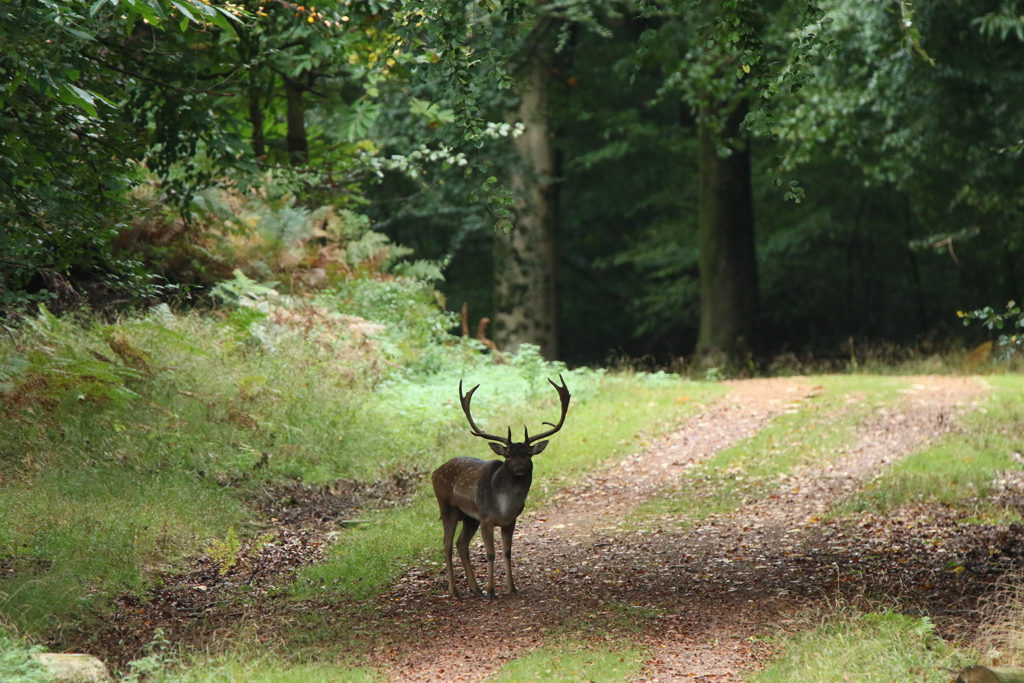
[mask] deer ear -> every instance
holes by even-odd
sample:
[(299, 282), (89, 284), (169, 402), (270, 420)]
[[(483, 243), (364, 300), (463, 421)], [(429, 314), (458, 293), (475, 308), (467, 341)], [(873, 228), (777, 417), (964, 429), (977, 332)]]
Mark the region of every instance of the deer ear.
[(489, 442), (488, 444), (492, 450), (498, 455), (503, 457), (507, 457), (508, 453), (507, 447), (503, 444), (493, 442)]
[(542, 452), (546, 447), (549, 441), (542, 441), (532, 445), (531, 448), (531, 455), (536, 455)]

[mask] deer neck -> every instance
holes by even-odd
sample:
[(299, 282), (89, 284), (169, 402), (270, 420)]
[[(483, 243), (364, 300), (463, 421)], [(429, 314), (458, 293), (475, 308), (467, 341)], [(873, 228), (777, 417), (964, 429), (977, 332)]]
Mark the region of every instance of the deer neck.
[(481, 497), (478, 507), (483, 515), (491, 519), (498, 525), (511, 524), (522, 511), (532, 482), (532, 470), (518, 476), (504, 466), (495, 469), (489, 479), (489, 486), (482, 486), (479, 493)]

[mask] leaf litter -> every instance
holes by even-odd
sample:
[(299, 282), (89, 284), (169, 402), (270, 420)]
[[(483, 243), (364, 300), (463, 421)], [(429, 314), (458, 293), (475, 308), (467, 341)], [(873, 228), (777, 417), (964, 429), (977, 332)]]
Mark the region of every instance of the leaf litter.
[[(859, 427), (855, 444), (819, 467), (805, 467), (783, 478), (779, 489), (728, 514), (711, 515), (686, 528), (667, 520), (636, 531), (622, 524), (637, 504), (675, 488), (685, 470), (762, 429), (774, 418), (819, 394), (821, 389), (800, 378), (730, 381), (730, 392), (668, 436), (555, 496), (545, 508), (527, 508), (516, 528), (514, 560), (519, 597), (448, 597), (440, 557), (411, 569), (369, 605), (351, 605), (360, 611), (352, 647), (394, 681), (483, 680), (510, 660), (553, 640), (614, 642), (644, 647), (649, 654), (638, 677), (643, 680), (731, 681), (767, 663), (774, 653), (773, 636), (798, 628), (801, 610), (830, 601), (889, 601), (906, 611), (936, 618), (942, 635), (964, 637), (976, 626), (978, 601), (991, 593), (999, 577), (1024, 565), (1024, 530), (1019, 526), (962, 524), (962, 514), (937, 505), (906, 506), (893, 515), (860, 514), (852, 519), (828, 519), (823, 513), (884, 466), (956, 428), (956, 417), (984, 394), (984, 385), (968, 377), (916, 377), (897, 405), (873, 414)], [(209, 557), (197, 557), (188, 571), (164, 578), (161, 585), (140, 596), (122, 595), (105, 627), (90, 633), (62, 634), (59, 645), (98, 653), (114, 669), (143, 654), (157, 626), (173, 641), (188, 647), (208, 647), (243, 623), (267, 639), (298, 611), (346, 610), (345, 606), (295, 603), (281, 594), (299, 568), (320, 561), (342, 518), (366, 505), (385, 505), (409, 497), (423, 476), (415, 473), (384, 483), (315, 489), (296, 484), (253, 502), (273, 541), (239, 549), (240, 562), (224, 575)], [(485, 571), (479, 538), (472, 552), (478, 575)]]

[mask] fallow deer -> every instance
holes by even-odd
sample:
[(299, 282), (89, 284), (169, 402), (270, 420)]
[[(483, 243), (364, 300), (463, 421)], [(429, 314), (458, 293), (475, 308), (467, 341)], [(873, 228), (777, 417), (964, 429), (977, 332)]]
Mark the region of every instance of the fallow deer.
[(532, 481), (532, 457), (543, 451), (548, 442), (542, 441), (560, 430), (565, 420), (570, 399), (569, 390), (560, 374), (561, 386), (548, 379), (557, 392), (561, 403), (561, 416), (556, 424), (545, 422), (551, 428), (531, 437), (524, 426), (524, 441), (513, 443), (510, 427), (506, 437), (484, 433), (472, 418), (470, 404), (477, 385), (464, 395), (461, 380), (459, 386), (460, 401), (473, 435), (487, 440), (491, 449), (505, 460), (486, 460), (469, 457), (456, 457), (449, 460), (432, 473), (432, 484), (440, 509), (444, 532), (445, 563), (450, 593), (457, 598), (452, 559), (452, 547), (457, 524), (463, 524), (456, 546), (471, 592), (480, 593), (470, 561), (469, 544), (477, 529), (481, 529), (487, 560), (487, 596), (495, 597), (494, 570), (494, 526), (501, 527), (505, 572), (505, 588), (510, 595), (517, 593), (511, 570), (511, 547), (516, 521), (523, 509)]

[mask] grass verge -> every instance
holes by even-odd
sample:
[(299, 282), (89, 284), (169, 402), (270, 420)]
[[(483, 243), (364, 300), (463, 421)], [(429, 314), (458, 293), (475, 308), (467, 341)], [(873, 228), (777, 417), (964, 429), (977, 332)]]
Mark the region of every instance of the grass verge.
[(638, 508), (637, 519), (668, 518), (681, 525), (688, 525), (715, 514), (725, 514), (738, 509), (748, 500), (769, 496), (803, 467), (843, 455), (845, 447), (854, 441), (857, 427), (874, 411), (897, 400), (900, 392), (907, 384), (906, 379), (852, 375), (807, 378), (820, 389), (809, 398), (801, 401), (753, 436), (717, 453), (689, 470), (677, 491), (649, 501)]
[(1024, 387), (1018, 375), (986, 376), (992, 391), (982, 405), (959, 420), (959, 429), (937, 442), (896, 462), (863, 487), (860, 493), (837, 510), (836, 514), (843, 516), (865, 511), (885, 514), (907, 504), (938, 504), (959, 507), (979, 522), (1002, 523), (1021, 521), (1020, 512), (999, 497), (1000, 489), (1011, 492), (1024, 487), (1024, 456), (1020, 438), (1024, 431)]
[(631, 680), (640, 672), (645, 656), (642, 650), (630, 647), (616, 648), (580, 641), (543, 646), (523, 656), (507, 662), (497, 674), (489, 679), (495, 683), (508, 683), (530, 681), (579, 681), (610, 682)]
[(829, 615), (816, 627), (802, 632), (789, 639), (784, 654), (771, 665), (747, 679), (755, 683), (788, 683), (793, 681), (887, 683), (894, 681), (949, 682), (951, 673), (969, 664), (969, 657), (936, 635), (931, 621), (926, 617), (912, 617), (892, 611), (860, 613), (850, 609), (838, 609)]
[(31, 647), (23, 641), (7, 634), (0, 627), (0, 680), (10, 683), (41, 683), (50, 681), (52, 677), (46, 669), (31, 655), (40, 648)]

